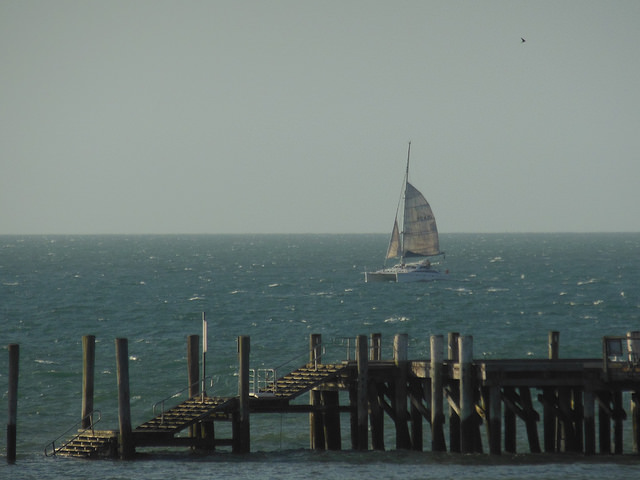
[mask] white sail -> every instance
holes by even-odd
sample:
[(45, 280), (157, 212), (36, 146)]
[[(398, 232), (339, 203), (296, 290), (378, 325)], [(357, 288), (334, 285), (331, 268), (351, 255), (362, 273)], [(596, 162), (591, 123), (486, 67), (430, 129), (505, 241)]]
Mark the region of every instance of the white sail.
[(388, 259), (397, 257), (401, 256), (400, 234), (397, 219), (394, 222), (394, 224), (388, 249), (386, 257)]
[(405, 193), (405, 200), (403, 230), (402, 257), (421, 256), (430, 256), (440, 254), (439, 243), (437, 228), (434, 216), (430, 206), (425, 198), (417, 189), (407, 182)]

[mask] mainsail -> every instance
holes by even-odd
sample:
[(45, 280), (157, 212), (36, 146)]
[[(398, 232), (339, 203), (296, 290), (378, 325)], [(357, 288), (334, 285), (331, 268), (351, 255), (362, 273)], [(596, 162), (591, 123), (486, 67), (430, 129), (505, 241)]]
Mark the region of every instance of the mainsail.
[(407, 182), (405, 192), (405, 199), (403, 229), (402, 254), (403, 257), (419, 256), (431, 256), (440, 254), (439, 243), (437, 228), (434, 216), (430, 206), (425, 198), (417, 189)]

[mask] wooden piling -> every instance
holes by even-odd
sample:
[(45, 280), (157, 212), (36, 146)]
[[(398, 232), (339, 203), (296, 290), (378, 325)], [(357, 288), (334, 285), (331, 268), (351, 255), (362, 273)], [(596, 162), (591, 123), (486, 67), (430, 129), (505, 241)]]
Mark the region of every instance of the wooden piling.
[[(554, 389), (550, 388), (543, 388), (543, 397), (545, 400), (543, 408), (543, 427), (544, 451), (548, 453), (559, 451), (559, 437), (560, 427), (558, 419), (555, 413), (553, 405), (555, 404), (556, 393)], [(559, 358), (559, 332), (551, 330), (548, 334), (548, 359), (555, 360)]]
[(95, 355), (95, 336), (91, 335), (87, 335), (82, 337), (83, 351), (83, 372), (82, 397), (81, 428), (88, 428), (92, 425), (93, 421), (91, 414), (95, 408), (93, 407), (94, 401)]
[(121, 459), (126, 460), (132, 459), (135, 455), (135, 446), (132, 432), (130, 402), (129, 372), (128, 363), (128, 342), (126, 338), (119, 338), (115, 339), (116, 347), (117, 373), (118, 395), (119, 429), (120, 433), (120, 455)]
[(357, 433), (356, 448), (359, 450), (368, 450), (368, 422), (367, 418), (368, 412), (368, 395), (367, 391), (368, 383), (368, 344), (366, 335), (358, 335), (356, 341), (357, 377), (357, 393), (356, 397), (357, 425)]
[[(460, 417), (458, 412), (454, 406), (459, 404), (459, 382), (450, 382), (448, 386), (449, 406), (449, 426), (450, 452), (461, 452), (460, 439)], [(450, 363), (455, 363), (459, 362), (459, 350), (458, 346), (459, 332), (448, 332), (448, 353), (447, 357)]]
[(370, 348), (370, 361), (380, 361), (382, 358), (381, 337), (381, 333), (372, 333), (370, 336), (371, 343)]
[(394, 339), (393, 355), (397, 371), (397, 375), (394, 382), (394, 392), (393, 405), (395, 418), (396, 438), (396, 449), (411, 449), (411, 438), (409, 433), (408, 424), (407, 397), (408, 398), (407, 384), (408, 352), (408, 334), (395, 334)]
[(9, 358), (8, 387), (8, 412), (7, 435), (7, 464), (13, 464), (16, 462), (17, 444), (17, 420), (18, 390), (19, 368), (19, 344), (11, 344), (8, 346)]
[(584, 410), (583, 408), (584, 416), (584, 453), (587, 455), (594, 455), (596, 452), (595, 425), (595, 397), (594, 393), (590, 388), (584, 391)]
[(474, 402), (474, 391), (472, 371), (473, 345), (473, 336), (460, 336), (459, 341), (459, 352), (460, 358), (459, 362), (460, 376), (460, 426), (461, 448), (461, 453), (473, 453), (475, 448), (474, 442), (476, 425), (473, 418)]
[(489, 387), (489, 450), (491, 454), (497, 455), (501, 454), (501, 388), (497, 385)]
[(250, 421), (249, 416), (250, 376), (250, 338), (247, 336), (239, 336), (237, 341), (238, 351), (239, 374), (238, 385), (238, 410), (234, 417), (233, 447), (232, 448), (233, 453), (250, 453)]
[[(326, 443), (324, 433), (323, 415), (315, 411), (322, 404), (321, 393), (319, 390), (312, 390), (309, 394), (309, 402), (312, 410), (309, 414), (310, 440), (310, 449), (325, 450)], [(321, 348), (322, 338), (320, 334), (311, 334), (309, 340), (309, 362), (314, 365), (317, 365), (321, 358)]]
[(444, 351), (444, 340), (442, 335), (432, 335), (430, 338), (430, 348), (431, 406), (431, 423), (432, 451), (437, 452), (446, 451), (446, 446), (444, 433), (445, 417), (444, 413), (443, 388), (443, 371), (442, 367)]

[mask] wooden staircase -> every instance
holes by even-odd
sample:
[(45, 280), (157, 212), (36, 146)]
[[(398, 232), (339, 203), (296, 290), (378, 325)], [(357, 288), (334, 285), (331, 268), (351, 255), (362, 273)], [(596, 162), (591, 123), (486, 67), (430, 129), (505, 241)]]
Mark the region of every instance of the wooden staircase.
[(117, 455), (117, 432), (110, 430), (98, 431), (100, 430), (87, 430), (80, 433), (71, 440), (59, 448), (55, 449), (54, 454), (58, 456), (90, 458), (105, 457), (112, 457)]
[(196, 423), (205, 418), (210, 417), (219, 419), (229, 417), (225, 409), (235, 399), (224, 397), (205, 397), (203, 398), (198, 395), (187, 400), (166, 411), (161, 413), (155, 417), (139, 426), (133, 432), (134, 436), (139, 437), (143, 437), (147, 434), (173, 435)]
[(337, 377), (347, 366), (342, 364), (322, 364), (316, 365), (310, 363), (276, 380), (271, 386), (265, 387), (260, 389), (260, 394), (268, 394), (278, 399), (292, 399), (311, 390), (317, 386), (328, 382)]

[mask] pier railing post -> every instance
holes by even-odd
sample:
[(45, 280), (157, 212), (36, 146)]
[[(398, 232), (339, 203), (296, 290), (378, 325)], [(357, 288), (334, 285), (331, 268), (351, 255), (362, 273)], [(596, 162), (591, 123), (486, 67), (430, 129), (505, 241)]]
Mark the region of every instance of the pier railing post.
[(118, 396), (119, 425), (120, 435), (120, 457), (124, 460), (128, 460), (133, 458), (135, 454), (135, 446), (132, 431), (131, 422), (130, 399), (129, 374), (128, 361), (128, 342), (126, 338), (117, 338), (115, 342), (116, 346), (117, 372)]
[(8, 412), (7, 435), (7, 464), (14, 464), (16, 460), (17, 430), (18, 379), (19, 377), (19, 344), (11, 344), (8, 346), (9, 356), (8, 400)]
[(356, 399), (357, 403), (356, 407), (357, 411), (357, 433), (356, 446), (358, 450), (368, 450), (368, 393), (367, 389), (368, 379), (368, 343), (366, 335), (358, 335), (356, 341), (357, 375), (357, 392)]
[(81, 428), (89, 428), (92, 424), (94, 419), (89, 417), (94, 408), (94, 380), (95, 376), (94, 372), (95, 368), (95, 336), (91, 335), (87, 335), (82, 337), (83, 351), (83, 373), (82, 396)]
[(474, 450), (475, 428), (473, 416), (474, 395), (472, 363), (473, 353), (473, 336), (461, 336), (459, 339), (459, 353), (460, 357), (459, 361), (460, 377), (460, 426), (461, 448), (461, 453), (472, 453)]
[(250, 337), (246, 336), (238, 336), (238, 347), (239, 375), (238, 384), (238, 392), (239, 402), (238, 411), (234, 420), (234, 426), (233, 445), (232, 449), (233, 453), (250, 453), (250, 431), (249, 408), (250, 382), (249, 364), (250, 360)]

